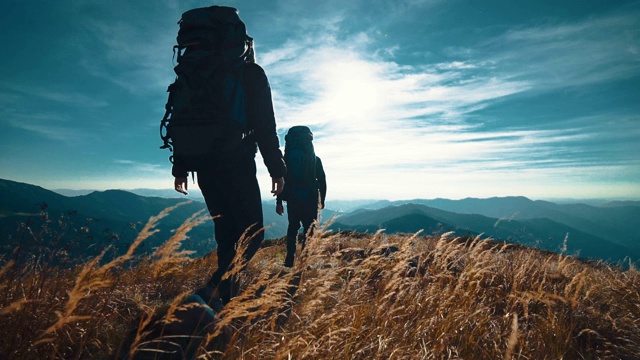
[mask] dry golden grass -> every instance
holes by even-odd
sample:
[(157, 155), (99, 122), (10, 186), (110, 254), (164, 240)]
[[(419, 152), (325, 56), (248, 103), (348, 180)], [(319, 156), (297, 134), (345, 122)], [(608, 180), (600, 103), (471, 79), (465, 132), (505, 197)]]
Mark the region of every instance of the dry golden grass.
[[(625, 271), (603, 263), (587, 263), (565, 256), (479, 238), (456, 238), (449, 234), (438, 236), (332, 233), (319, 230), (307, 242), (307, 247), (298, 255), (293, 269), (283, 268), (284, 242), (278, 239), (273, 246), (263, 247), (248, 264), (241, 263), (242, 248), (232, 270), (242, 292), (224, 308), (198, 350), (198, 358), (260, 359), (634, 359), (640, 354), (640, 277), (634, 268)], [(8, 261), (0, 270), (0, 327), (4, 329), (0, 349), (3, 359), (103, 359), (115, 353), (127, 335), (133, 331), (132, 355), (154, 316), (172, 323), (181, 298), (204, 283), (215, 268), (216, 255), (190, 260), (180, 246), (190, 228), (205, 220), (198, 214), (188, 220), (156, 254), (142, 261), (131, 262), (133, 251), (102, 266), (99, 258), (73, 270), (51, 269), (40, 273), (37, 268), (20, 269)], [(132, 246), (138, 246), (152, 231), (159, 217), (153, 218)]]

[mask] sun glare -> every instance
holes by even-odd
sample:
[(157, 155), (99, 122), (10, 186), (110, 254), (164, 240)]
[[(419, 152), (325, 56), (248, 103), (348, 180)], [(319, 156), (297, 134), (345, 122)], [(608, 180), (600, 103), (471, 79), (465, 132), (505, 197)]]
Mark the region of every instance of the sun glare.
[(347, 119), (351, 120), (362, 119), (371, 119), (383, 105), (382, 90), (382, 82), (371, 65), (361, 61), (354, 60), (328, 63), (325, 67), (321, 81), (322, 89), (321, 105), (329, 112), (331, 117), (335, 119)]

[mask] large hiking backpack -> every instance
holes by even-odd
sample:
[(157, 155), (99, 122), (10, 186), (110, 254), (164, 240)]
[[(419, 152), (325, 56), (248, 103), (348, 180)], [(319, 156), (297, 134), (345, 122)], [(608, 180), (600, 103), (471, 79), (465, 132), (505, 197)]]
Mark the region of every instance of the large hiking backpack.
[(311, 190), (307, 193), (313, 194), (314, 189), (317, 198), (316, 163), (316, 157), (312, 141), (313, 135), (310, 129), (305, 126), (295, 126), (290, 128), (285, 138), (285, 150), (284, 157), (287, 167), (287, 178), (285, 186), (289, 188)]
[(185, 171), (197, 171), (213, 157), (218, 156), (222, 157), (230, 155), (239, 148), (246, 133), (246, 117), (244, 103), (244, 91), (242, 80), (244, 64), (255, 61), (252, 40), (246, 33), (245, 25), (240, 19), (235, 8), (221, 6), (213, 6), (193, 9), (182, 14), (174, 54), (178, 63), (175, 67), (176, 79), (168, 88), (169, 94), (165, 114), (160, 126), (160, 133), (164, 144), (160, 149), (169, 149), (173, 154), (169, 159)]

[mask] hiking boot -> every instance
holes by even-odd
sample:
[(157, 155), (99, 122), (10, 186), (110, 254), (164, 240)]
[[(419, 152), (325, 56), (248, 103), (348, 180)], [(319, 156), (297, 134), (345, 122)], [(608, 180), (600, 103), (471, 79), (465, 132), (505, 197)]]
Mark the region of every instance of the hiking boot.
[(224, 304), (223, 304), (221, 299), (217, 298), (212, 298), (208, 303), (207, 305), (216, 313), (220, 313), (224, 308)]
[(203, 299), (203, 301), (217, 313), (221, 311), (224, 306), (221, 299), (220, 300), (219, 292), (217, 288), (208, 284), (203, 287), (199, 289), (194, 293)]

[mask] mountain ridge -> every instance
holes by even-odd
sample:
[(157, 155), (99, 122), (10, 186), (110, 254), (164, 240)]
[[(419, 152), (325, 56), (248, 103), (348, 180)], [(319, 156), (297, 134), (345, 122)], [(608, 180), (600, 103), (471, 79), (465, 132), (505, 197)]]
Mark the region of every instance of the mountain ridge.
[[(458, 235), (476, 235), (481, 234), (485, 237), (512, 242), (556, 252), (561, 252), (564, 248), (567, 253), (589, 259), (608, 260), (614, 262), (621, 262), (630, 256), (634, 261), (640, 259), (640, 250), (616, 243), (607, 240), (548, 218), (506, 219), (493, 218), (478, 214), (462, 214), (429, 207), (421, 204), (408, 203), (400, 205), (392, 205), (378, 210), (361, 210), (338, 218), (331, 227), (334, 231), (346, 229), (371, 232), (377, 229), (383, 229), (389, 224), (393, 224), (393, 232), (414, 232), (425, 229), (427, 234), (434, 231), (454, 231)], [(415, 221), (406, 220), (417, 214), (423, 215), (424, 227), (415, 226)]]
[[(635, 225), (635, 219), (640, 218), (640, 202), (627, 201), (619, 202), (610, 202), (602, 206), (596, 206), (578, 203), (570, 204), (558, 204), (543, 200), (531, 200), (525, 197), (494, 197), (485, 199), (469, 198), (460, 200), (436, 199), (431, 200), (419, 199), (384, 202), (389, 205), (398, 205), (411, 203), (418, 204), (462, 214), (477, 214), (495, 218), (517, 220), (541, 218), (548, 218), (573, 228), (577, 228), (611, 242), (623, 245), (632, 248), (640, 248), (640, 227)], [(375, 209), (376, 205), (368, 208)]]
[[(601, 206), (582, 204), (558, 204), (541, 200), (531, 200), (523, 196), (512, 197), (470, 198), (455, 200), (439, 198), (430, 200), (420, 199), (393, 201), (335, 201), (339, 205), (360, 206), (332, 219), (331, 229), (345, 229), (369, 232), (385, 229), (388, 233), (424, 231), (428, 233), (440, 233), (453, 231), (460, 235), (479, 235), (534, 246), (553, 251), (561, 249), (568, 234), (567, 251), (585, 256), (621, 261), (626, 255), (635, 256), (640, 250), (640, 230), (634, 229), (633, 220), (640, 215), (640, 207), (634, 202), (611, 202)], [(180, 198), (156, 196), (143, 196), (124, 190), (95, 191), (88, 194), (73, 196), (65, 196), (38, 186), (0, 179), (0, 190), (5, 194), (0, 201), (0, 228), (5, 233), (29, 215), (37, 215), (43, 207), (58, 213), (75, 212), (79, 219), (100, 219), (89, 224), (92, 230), (99, 232), (104, 228), (123, 229), (132, 224), (140, 226), (166, 208), (187, 201), (170, 216), (162, 220), (162, 229), (155, 241), (160, 241), (160, 235), (165, 239), (191, 215), (206, 208), (203, 202)], [(267, 239), (282, 237), (286, 233), (287, 219), (275, 214), (272, 201), (263, 202)], [(204, 246), (197, 246), (199, 255), (214, 248), (212, 222), (207, 222), (191, 231), (190, 236), (196, 242), (205, 242)], [(324, 210), (323, 219), (331, 218), (333, 210)]]
[[(123, 190), (94, 191), (85, 195), (65, 196), (35, 185), (0, 179), (0, 190), (4, 195), (0, 199), (0, 231), (4, 236), (0, 241), (0, 252), (6, 254), (11, 252), (22, 243), (18, 241), (27, 226), (31, 229), (47, 227), (51, 231), (59, 233), (68, 232), (68, 228), (83, 229), (88, 237), (75, 245), (78, 261), (98, 254), (100, 250), (110, 247), (113, 251), (113, 256), (127, 249), (137, 234), (151, 217), (170, 207), (182, 204), (159, 221), (157, 227), (159, 232), (150, 237), (141, 248), (143, 252), (149, 252), (171, 237), (176, 229), (191, 216), (199, 211), (206, 215), (206, 207), (204, 202), (188, 199), (142, 196)], [(193, 256), (202, 256), (214, 250), (216, 246), (214, 239), (214, 225), (212, 221), (208, 221), (190, 230), (188, 239), (183, 242), (183, 247), (196, 252)], [(269, 203), (263, 203), (265, 231), (265, 238), (278, 238), (286, 233), (286, 218), (279, 216), (274, 211), (266, 212), (267, 207), (276, 206)], [(35, 242), (26, 242), (25, 247), (35, 246)], [(77, 240), (80, 236), (69, 233), (73, 238)]]

